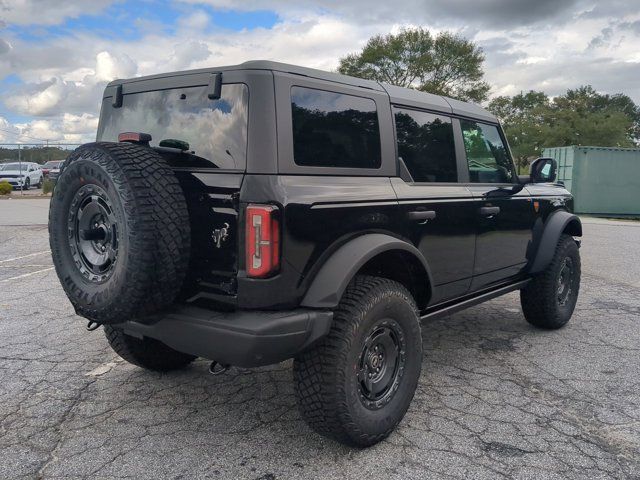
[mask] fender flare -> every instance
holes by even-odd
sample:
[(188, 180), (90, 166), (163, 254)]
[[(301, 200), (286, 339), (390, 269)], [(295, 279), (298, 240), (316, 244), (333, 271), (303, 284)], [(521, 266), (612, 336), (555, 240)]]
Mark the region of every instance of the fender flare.
[(536, 254), (531, 264), (529, 273), (533, 274), (541, 272), (548, 266), (552, 259), (560, 237), (567, 227), (570, 227), (570, 234), (577, 236), (582, 236), (582, 225), (578, 216), (563, 210), (558, 210), (550, 215), (545, 225), (536, 250)]
[(350, 281), (361, 268), (371, 259), (382, 253), (395, 250), (410, 253), (425, 270), (429, 283), (428, 288), (432, 289), (433, 282), (430, 270), (424, 258), (418, 249), (410, 243), (386, 234), (373, 233), (360, 236), (339, 247), (326, 261), (314, 278), (302, 301), (300, 306), (318, 308), (333, 308), (337, 306)]

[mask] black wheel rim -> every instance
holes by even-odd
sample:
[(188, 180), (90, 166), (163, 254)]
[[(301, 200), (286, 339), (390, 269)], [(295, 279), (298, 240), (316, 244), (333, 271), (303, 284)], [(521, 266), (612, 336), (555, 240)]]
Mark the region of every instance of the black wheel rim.
[(383, 320), (375, 325), (364, 340), (357, 369), (358, 388), (361, 400), (365, 407), (372, 410), (380, 409), (391, 401), (398, 388), (404, 372), (406, 342), (402, 329), (395, 320)]
[(119, 236), (120, 232), (112, 203), (104, 190), (97, 185), (89, 184), (82, 187), (77, 191), (72, 201), (68, 219), (68, 239), (74, 261), (81, 274), (89, 281), (93, 283), (101, 283), (107, 280), (113, 272), (118, 255)]
[(557, 301), (560, 306), (564, 306), (571, 297), (573, 289), (573, 280), (574, 270), (573, 261), (570, 257), (566, 257), (562, 263), (558, 277), (557, 292)]

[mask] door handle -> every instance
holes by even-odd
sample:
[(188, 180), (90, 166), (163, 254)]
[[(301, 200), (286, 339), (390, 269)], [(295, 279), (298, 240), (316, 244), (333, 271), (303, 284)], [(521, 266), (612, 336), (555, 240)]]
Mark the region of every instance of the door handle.
[(500, 213), (500, 207), (496, 206), (487, 206), (483, 207), (480, 207), (479, 211), (480, 215), (484, 216), (488, 218), (491, 218)]
[(420, 224), (426, 224), (428, 221), (436, 218), (436, 212), (432, 210), (421, 210), (415, 211), (408, 212), (407, 217), (411, 220), (421, 221)]

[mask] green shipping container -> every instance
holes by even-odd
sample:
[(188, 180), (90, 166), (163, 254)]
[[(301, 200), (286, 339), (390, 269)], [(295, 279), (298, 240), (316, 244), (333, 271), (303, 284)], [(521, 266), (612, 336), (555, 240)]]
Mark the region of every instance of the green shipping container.
[(543, 156), (556, 159), (558, 163), (558, 180), (564, 183), (566, 187), (573, 195), (575, 199), (574, 208), (576, 213), (610, 215), (640, 215), (640, 149), (634, 149), (607, 147), (593, 147), (570, 146), (549, 148), (544, 149)]

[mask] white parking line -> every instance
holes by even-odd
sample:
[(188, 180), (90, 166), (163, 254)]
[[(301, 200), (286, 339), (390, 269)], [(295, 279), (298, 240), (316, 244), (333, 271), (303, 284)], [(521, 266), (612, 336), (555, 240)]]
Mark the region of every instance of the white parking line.
[(9, 269), (14, 269), (26, 268), (49, 267), (52, 265), (50, 264), (22, 264), (20, 265), (0, 265), (0, 268)]
[(31, 276), (39, 273), (43, 273), (54, 269), (54, 267), (49, 267), (51, 268), (48, 268), (32, 272), (24, 274), (6, 279), (0, 280), (0, 283), (8, 282), (11, 281)]
[(42, 251), (25, 255), (13, 258), (2, 260), (0, 260), (0, 264), (3, 263), (14, 261), (43, 254), (50, 253), (50, 250), (44, 250), (46, 251)]

